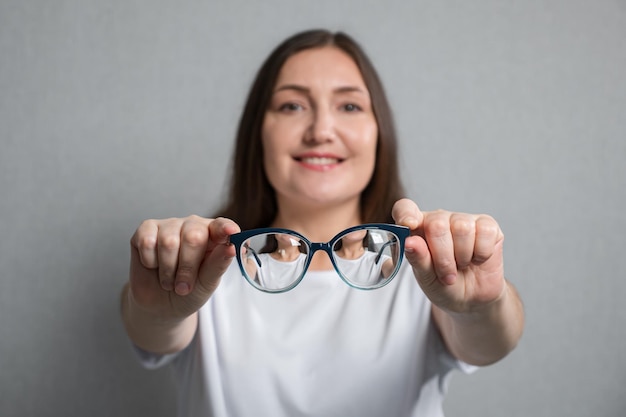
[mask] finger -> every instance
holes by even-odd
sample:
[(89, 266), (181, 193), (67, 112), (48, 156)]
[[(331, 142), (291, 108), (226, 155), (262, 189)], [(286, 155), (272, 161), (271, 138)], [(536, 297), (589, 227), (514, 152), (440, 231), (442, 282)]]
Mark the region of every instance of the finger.
[(476, 226), (475, 216), (461, 213), (455, 213), (451, 215), (450, 222), (450, 226), (454, 247), (454, 254), (457, 266), (459, 269), (464, 268), (470, 265), (474, 257), (475, 244)]
[(196, 288), (200, 288), (207, 293), (212, 293), (217, 287), (221, 277), (230, 265), (235, 255), (235, 250), (234, 245), (221, 244), (214, 249), (205, 260), (201, 266), (196, 284)]
[(241, 231), (240, 227), (233, 221), (227, 218), (219, 217), (210, 222), (209, 227), (209, 245), (208, 249), (209, 251), (218, 245), (222, 245), (230, 243), (228, 237), (232, 234), (237, 233)]
[(450, 213), (443, 211), (437, 211), (433, 212), (429, 212), (427, 217), (424, 220), (424, 236), (431, 254), (434, 271), (441, 282), (445, 284), (450, 285), (455, 282), (457, 274), (457, 268), (454, 250), (454, 244), (450, 226)]
[(133, 296), (139, 305), (149, 304), (152, 299), (152, 295), (157, 291), (161, 291), (161, 287), (158, 280), (156, 268), (146, 268), (142, 263), (139, 252), (136, 247), (131, 245), (131, 257), (129, 279)]
[(416, 203), (409, 199), (404, 198), (397, 201), (392, 208), (392, 216), (396, 224), (408, 227), (412, 230), (416, 229), (423, 223), (424, 215), (419, 208)]
[(425, 240), (419, 236), (410, 236), (405, 239), (405, 256), (407, 260), (412, 266), (416, 273), (417, 277), (426, 281), (431, 281), (436, 278), (432, 262), (432, 258), (428, 247)]
[(207, 251), (207, 255), (200, 268), (198, 279), (198, 283), (206, 292), (211, 293), (215, 290), (223, 273), (225, 272), (235, 256), (235, 246), (229, 243), (229, 236), (240, 231), (239, 226), (231, 220), (223, 218), (217, 218), (209, 224), (209, 237)]
[(138, 254), (138, 261), (145, 267), (151, 269), (155, 269), (158, 267), (157, 244), (157, 237), (158, 229), (157, 222), (153, 220), (143, 221), (134, 234), (131, 239), (131, 246), (137, 250)]
[(181, 238), (174, 288), (175, 292), (179, 295), (187, 295), (192, 291), (197, 278), (200, 265), (205, 256), (208, 243), (209, 229), (210, 220), (201, 218), (196, 216), (192, 216), (184, 221), (180, 234)]
[(178, 264), (178, 258), (181, 241), (181, 233), (182, 219), (171, 219), (163, 221), (159, 224), (159, 228), (157, 236), (157, 250), (158, 258), (159, 278), (162, 288), (167, 291), (173, 291), (176, 272)]
[(497, 243), (503, 239), (503, 234), (497, 222), (492, 217), (485, 215), (480, 215), (476, 221), (476, 236), (475, 240), (473, 261), (477, 263), (482, 263), (489, 259), (493, 255)]

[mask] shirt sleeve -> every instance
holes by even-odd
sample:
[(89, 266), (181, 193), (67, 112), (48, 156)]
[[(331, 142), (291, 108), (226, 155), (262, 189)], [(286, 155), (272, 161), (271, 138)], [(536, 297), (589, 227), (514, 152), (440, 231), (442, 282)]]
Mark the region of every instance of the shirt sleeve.
[(439, 389), (443, 396), (447, 393), (449, 384), (453, 373), (452, 371), (459, 371), (465, 374), (471, 374), (477, 371), (480, 367), (469, 364), (456, 358), (449, 352), (438, 331), (437, 332), (437, 348), (438, 352), (437, 354), (439, 362), (441, 365), (443, 370), (441, 376)]
[(453, 357), (444, 346), (441, 352), (442, 360), (451, 370), (458, 370), (465, 374), (471, 374), (481, 368), (478, 366), (472, 365), (460, 360)]
[(182, 351), (170, 354), (158, 354), (151, 352), (145, 350), (139, 347), (132, 343), (132, 348), (136, 355), (141, 365), (145, 368), (149, 370), (155, 370), (163, 367), (171, 363), (174, 359), (180, 355)]

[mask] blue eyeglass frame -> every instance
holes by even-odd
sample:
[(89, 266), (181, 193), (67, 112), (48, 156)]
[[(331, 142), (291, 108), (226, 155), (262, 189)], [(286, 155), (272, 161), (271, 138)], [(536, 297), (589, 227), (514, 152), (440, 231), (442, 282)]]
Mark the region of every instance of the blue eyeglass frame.
[[(405, 239), (409, 236), (410, 232), (408, 227), (398, 225), (382, 223), (371, 223), (351, 227), (340, 232), (336, 235), (328, 242), (312, 242), (298, 232), (289, 229), (279, 228), (262, 228), (252, 229), (231, 235), (229, 238), (229, 243), (235, 245), (238, 264), (242, 274), (248, 283), (258, 290), (269, 293), (281, 293), (286, 292), (296, 287), (302, 280), (306, 274), (307, 270), (315, 252), (321, 250), (327, 253), (335, 270), (339, 276), (345, 283), (351, 287), (363, 290), (371, 290), (380, 288), (386, 285), (394, 279), (398, 271), (403, 260)], [(384, 280), (378, 285), (369, 287), (359, 286), (349, 281), (340, 271), (335, 262), (332, 249), (335, 244), (347, 234), (361, 230), (379, 230), (394, 233), (399, 239), (399, 252), (397, 264), (395, 269), (390, 277)], [(292, 284), (287, 287), (279, 289), (268, 289), (259, 287), (252, 282), (245, 270), (241, 254), (241, 248), (245, 241), (253, 236), (270, 233), (285, 234), (294, 236), (304, 242), (309, 249), (303, 271), (297, 279)], [(381, 257), (379, 253), (377, 260)]]

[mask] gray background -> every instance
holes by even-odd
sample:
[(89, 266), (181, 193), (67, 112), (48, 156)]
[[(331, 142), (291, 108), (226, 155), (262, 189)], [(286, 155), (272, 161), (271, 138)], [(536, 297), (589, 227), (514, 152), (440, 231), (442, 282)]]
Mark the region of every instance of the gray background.
[(507, 275), (521, 291), (527, 310), (527, 329), (519, 348), (506, 360), (471, 376), (456, 374), (446, 404), (447, 416), (529, 416), (610, 417), (626, 415), (626, 310), (622, 304), (626, 293), (624, 190), (626, 179), (626, 2), (617, 0), (435, 1), (198, 1), (1, 0), (0, 15), (0, 416), (173, 416), (175, 399), (169, 371), (144, 372), (133, 358), (118, 318), (118, 293), (127, 277), (129, 237), (144, 218), (208, 214), (221, 199), (235, 127), (247, 89), (259, 64), (275, 44), (295, 31), (320, 26), (348, 31), (362, 43), (379, 68), (394, 107), (402, 143), (402, 167), (411, 196), (424, 208), (490, 213), (500, 221), (506, 235)]

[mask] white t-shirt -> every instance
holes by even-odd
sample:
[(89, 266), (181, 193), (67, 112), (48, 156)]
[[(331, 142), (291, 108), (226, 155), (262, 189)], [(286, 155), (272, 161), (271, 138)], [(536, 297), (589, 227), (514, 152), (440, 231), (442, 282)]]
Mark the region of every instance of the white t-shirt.
[(304, 265), (307, 259), (306, 255), (300, 253), (296, 259), (292, 261), (280, 261), (275, 259), (268, 253), (262, 253), (257, 256), (264, 267), (257, 269), (257, 278), (263, 288), (272, 289), (284, 288), (293, 283), (295, 277), (299, 276), (304, 269)]
[(386, 261), (391, 260), (390, 256), (382, 255), (380, 258), (378, 263), (375, 262), (378, 255), (376, 252), (366, 251), (358, 258), (354, 259), (345, 259), (337, 257), (335, 261), (345, 276), (351, 277), (353, 281), (361, 285), (375, 285), (380, 281), (385, 279), (382, 275), (382, 268)]
[(254, 416), (283, 417), (306, 416), (335, 417), (443, 417), (442, 404), (450, 371), (455, 368), (469, 372), (471, 367), (453, 359), (447, 352), (431, 319), (431, 305), (419, 287), (407, 262), (403, 264), (399, 273), (387, 286), (370, 291), (351, 288), (333, 271), (309, 271), (297, 288), (285, 293), (269, 294), (253, 288), (241, 275), (237, 262), (233, 261), (213, 296), (199, 311), (199, 327), (193, 342), (178, 354), (160, 356), (137, 350), (145, 367), (155, 368), (171, 362), (178, 385), (178, 416), (250, 417)]

